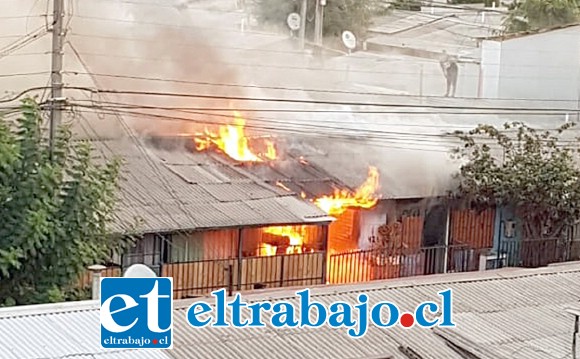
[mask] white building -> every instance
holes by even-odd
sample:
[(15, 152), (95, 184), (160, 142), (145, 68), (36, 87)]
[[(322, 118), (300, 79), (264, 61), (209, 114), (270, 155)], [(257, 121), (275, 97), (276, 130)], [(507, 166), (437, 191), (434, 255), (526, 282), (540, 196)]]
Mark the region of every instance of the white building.
[(481, 91), (481, 97), (497, 99), (518, 99), (552, 101), (558, 102), (560, 108), (573, 106), (577, 108), (580, 97), (580, 25), (576, 24), (532, 33), (525, 33), (484, 39), (481, 44), (481, 70), (482, 74)]

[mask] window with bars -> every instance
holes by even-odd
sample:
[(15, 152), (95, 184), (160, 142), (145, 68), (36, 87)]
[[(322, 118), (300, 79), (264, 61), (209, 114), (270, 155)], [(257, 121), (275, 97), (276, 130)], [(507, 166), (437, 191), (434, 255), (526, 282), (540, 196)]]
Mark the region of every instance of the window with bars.
[(146, 235), (142, 238), (136, 241), (135, 245), (128, 250), (122, 257), (122, 266), (125, 268), (134, 264), (143, 264), (152, 267), (158, 267), (162, 262), (164, 243), (166, 239), (165, 236), (155, 234), (153, 235)]

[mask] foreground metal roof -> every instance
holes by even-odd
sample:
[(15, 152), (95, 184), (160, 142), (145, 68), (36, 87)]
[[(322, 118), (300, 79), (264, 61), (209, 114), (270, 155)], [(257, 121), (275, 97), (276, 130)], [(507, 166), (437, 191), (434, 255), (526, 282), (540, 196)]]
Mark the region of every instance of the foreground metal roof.
[[(412, 352), (424, 359), (468, 358), (450, 347), (454, 346), (481, 359), (525, 358), (552, 359), (569, 357), (574, 319), (565, 309), (577, 303), (580, 296), (580, 262), (539, 269), (505, 269), (494, 271), (415, 277), (353, 285), (313, 287), (314, 299), (327, 304), (337, 301), (355, 302), (358, 293), (368, 293), (371, 302), (390, 301), (397, 303), (402, 310), (410, 310), (423, 300), (437, 300), (436, 292), (450, 288), (454, 291), (454, 319), (458, 327), (447, 331), (414, 328), (410, 329), (370, 327), (366, 336), (356, 340), (350, 339), (344, 331), (325, 327), (314, 329), (274, 329), (270, 327), (251, 329), (206, 328), (193, 330), (185, 321), (186, 310), (194, 300), (176, 300), (174, 320), (174, 349), (162, 352), (150, 351), (112, 351), (99, 348), (99, 318), (98, 305), (95, 301), (17, 307), (0, 309), (0, 334), (4, 339), (0, 345), (1, 358), (30, 359), (76, 357), (118, 359), (131, 358), (174, 359), (207, 358), (385, 358), (409, 359), (403, 352)], [(244, 293), (244, 301), (279, 300), (293, 300), (296, 288)]]

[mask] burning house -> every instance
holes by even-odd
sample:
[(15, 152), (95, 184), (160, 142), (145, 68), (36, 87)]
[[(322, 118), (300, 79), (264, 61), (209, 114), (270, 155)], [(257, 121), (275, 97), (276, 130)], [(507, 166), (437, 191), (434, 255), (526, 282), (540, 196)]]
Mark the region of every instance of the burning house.
[[(413, 152), (396, 149), (388, 149), (389, 156), (385, 156), (385, 150), (378, 150), (371, 145), (326, 143), (322, 141), (304, 141), (301, 147), (304, 158), (314, 166), (336, 178), (340, 178), (346, 187), (364, 183), (357, 189), (358, 205), (352, 206), (344, 205), (340, 211), (326, 211), (338, 219), (329, 226), (329, 251), (327, 283), (348, 283), (428, 274), (478, 270), (481, 256), (493, 248), (497, 241), (497, 214), (493, 207), (481, 212), (462, 208), (460, 204), (449, 199), (446, 194), (453, 188), (452, 173), (457, 167), (447, 162), (442, 155), (424, 155), (422, 166), (413, 169), (401, 158)], [(371, 198), (367, 203), (360, 198)], [(432, 156), (431, 161), (425, 159)], [(321, 199), (318, 204), (325, 203)]]
[[(238, 290), (295, 285), (309, 285), (325, 283), (327, 227), (334, 219), (321, 209), (298, 194), (268, 183), (246, 170), (266, 159), (268, 152), (254, 154), (247, 145), (245, 137), (235, 138), (235, 131), (228, 133), (222, 131), (220, 140), (214, 139), (210, 133), (205, 134), (209, 148), (201, 148), (201, 136), (173, 138), (153, 137), (145, 141), (134, 139), (93, 141), (93, 145), (104, 154), (120, 156), (124, 159), (120, 199), (116, 212), (113, 230), (120, 233), (131, 232), (140, 235), (135, 246), (109, 263), (123, 268), (136, 263), (147, 264), (160, 275), (174, 277), (176, 298), (205, 294), (217, 288), (227, 287)], [(241, 145), (242, 150), (231, 152), (231, 142)], [(243, 161), (245, 155), (252, 161)]]
[[(203, 197), (207, 191), (219, 201), (238, 200), (245, 201), (256, 196), (266, 196), (265, 188), (282, 197), (290, 196), (301, 203), (304, 209), (316, 208), (319, 214), (308, 221), (264, 220), (243, 226), (204, 227), (202, 232), (198, 228), (189, 234), (173, 233), (164, 235), (163, 241), (168, 242), (166, 258), (158, 263), (147, 263), (162, 267), (161, 274), (176, 277), (176, 286), (182, 295), (203, 294), (217, 288), (229, 285), (241, 290), (276, 286), (321, 284), (327, 281), (329, 255), (358, 249), (360, 212), (374, 207), (379, 201), (378, 194), (380, 172), (371, 165), (367, 171), (367, 177), (358, 187), (352, 188), (297, 154), (284, 148), (284, 138), (248, 137), (241, 114), (234, 112), (232, 123), (202, 129), (194, 133), (175, 136), (154, 136), (149, 139), (150, 150), (170, 172), (187, 183), (204, 186), (194, 196)], [(234, 217), (255, 219), (255, 214), (245, 211), (243, 204), (228, 204)], [(238, 187), (225, 192), (220, 191), (212, 181), (231, 181)], [(144, 261), (143, 251), (135, 250), (124, 257)], [(273, 206), (269, 212), (260, 214), (277, 218), (281, 216)], [(222, 212), (207, 221), (221, 221)], [(155, 242), (149, 246), (160, 246)]]

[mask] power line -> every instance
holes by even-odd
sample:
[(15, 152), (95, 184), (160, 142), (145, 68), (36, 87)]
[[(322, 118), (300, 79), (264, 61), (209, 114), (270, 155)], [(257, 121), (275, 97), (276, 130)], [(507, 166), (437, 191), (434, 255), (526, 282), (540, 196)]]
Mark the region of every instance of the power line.
[[(403, 141), (408, 144), (415, 140), (420, 141), (417, 145), (442, 147), (452, 143), (455, 147), (459, 145), (457, 136), (448, 134), (424, 134), (373, 130), (336, 128), (302, 123), (298, 124), (289, 123), (286, 121), (265, 121), (261, 119), (254, 119), (254, 122), (245, 126), (247, 128), (302, 135), (323, 137), (327, 138), (352, 139), (354, 135), (358, 140), (372, 141), (376, 140), (385, 141)], [(117, 111), (122, 114), (139, 118), (148, 117), (171, 121), (183, 121), (209, 125), (224, 125), (223, 123), (201, 119), (186, 118), (141, 112), (110, 109), (105, 107), (77, 106), (90, 109), (98, 109), (106, 112)], [(560, 140), (561, 143), (577, 143), (577, 141)], [(261, 122), (266, 123), (266, 125), (258, 124)], [(338, 130), (336, 133), (330, 130)], [(291, 126), (296, 124), (296, 128)]]
[[(485, 114), (489, 115), (500, 114), (498, 111), (507, 112), (502, 114), (537, 114), (541, 115), (552, 114), (552, 115), (559, 114), (575, 113), (579, 109), (567, 108), (538, 108), (534, 109), (517, 107), (454, 106), (442, 105), (416, 104), (401, 104), (368, 102), (370, 103), (358, 102), (324, 101), (293, 99), (273, 98), (226, 96), (164, 92), (100, 89), (87, 87), (69, 86), (64, 86), (64, 89), (84, 91), (92, 93), (105, 93), (121, 95), (135, 95), (144, 96), (167, 97), (198, 98), (220, 100), (254, 101), (257, 102), (275, 102), (295, 104), (333, 105), (340, 106), (381, 107), (404, 109), (409, 108), (426, 109), (469, 110), (476, 110), (481, 112), (467, 114)], [(247, 111), (266, 112), (320, 112), (335, 113), (339, 112), (356, 113), (371, 113), (394, 114), (401, 113), (397, 111), (366, 111), (362, 110), (344, 111), (321, 110), (317, 111), (250, 109)], [(31, 92), (41, 90), (47, 89), (47, 86), (28, 88), (7, 99), (0, 100), (0, 104), (14, 101)], [(401, 112), (405, 114), (429, 114), (435, 115), (447, 113), (436, 111), (418, 111), (411, 113)], [(215, 108), (209, 108), (206, 110), (211, 110), (218, 111), (223, 109)], [(136, 106), (133, 104), (126, 104), (120, 103), (124, 106)], [(164, 106), (157, 106), (158, 109), (164, 109)], [(168, 110), (172, 107), (166, 107)], [(461, 114), (453, 112), (452, 114)]]
[[(66, 74), (81, 75), (90, 75), (100, 77), (105, 77), (123, 79), (150, 81), (210, 86), (219, 87), (229, 87), (246, 89), (250, 89), (290, 91), (337, 94), (358, 95), (369, 95), (373, 96), (415, 98), (419, 99), (421, 98), (448, 99), (442, 96), (423, 96), (400, 94), (386, 94), (382, 92), (358, 91), (318, 89), (308, 88), (301, 88), (277, 86), (266, 86), (252, 85), (232, 84), (218, 83), (206, 81), (195, 81), (172, 79), (153, 77), (135, 76), (114, 74), (94, 73), (71, 71), (67, 71)], [(530, 101), (529, 99), (519, 98), (511, 98), (507, 99), (503, 98), (488, 98), (454, 97), (454, 99), (482, 100), (503, 101)], [(534, 99), (535, 102), (573, 102), (575, 101), (557, 99), (553, 100), (545, 99)]]
[(29, 76), (45, 75), (50, 73), (50, 71), (40, 71), (36, 72), (18, 73), (3, 74), (0, 74), (0, 78), (18, 77)]
[[(557, 115), (561, 115), (561, 112), (545, 112), (533, 110), (522, 112), (517, 112), (517, 110), (504, 112), (489, 110), (491, 111), (470, 111), (454, 112), (450, 111), (392, 110), (359, 110), (355, 109), (349, 110), (332, 110), (326, 109), (322, 110), (306, 109), (293, 109), (249, 108), (237, 107), (235, 111), (242, 112), (284, 113), (328, 114), (346, 114), (379, 115), (383, 114), (388, 115), (413, 115), (417, 116), (432, 115), (460, 115), (464, 116), (471, 115), (532, 115), (536, 116)], [(106, 104), (106, 107), (112, 109), (145, 109), (169, 111), (177, 111), (187, 113), (195, 114), (202, 110), (204, 114), (214, 116), (220, 116), (219, 112), (231, 112), (232, 108), (206, 107), (190, 107), (168, 106), (156, 106), (137, 104), (113, 102), (98, 102), (101, 104)], [(414, 126), (411, 124), (406, 124), (403, 126)], [(456, 127), (451, 125), (441, 127)], [(333, 122), (344, 123), (340, 121)], [(404, 108), (405, 104), (400, 107)]]
[[(148, 110), (165, 110), (192, 115), (202, 115), (206, 117), (220, 117), (232, 119), (231, 109), (222, 109), (222, 112), (228, 112), (228, 114), (209, 112), (201, 110), (194, 111), (190, 110), (182, 110), (174, 108), (166, 108), (154, 106), (127, 104), (123, 104), (107, 102), (100, 102), (96, 106), (93, 100), (90, 105), (85, 105), (75, 102), (70, 104), (75, 106), (98, 109), (104, 109), (113, 110), (117, 109)], [(287, 127), (293, 125), (300, 127), (321, 127), (320, 124), (331, 124), (339, 127), (322, 126), (323, 129), (328, 130), (336, 129), (341, 130), (345, 129), (344, 125), (352, 125), (353, 121), (339, 121), (333, 120), (327, 121), (318, 119), (314, 120), (312, 119), (307, 122), (293, 119), (300, 122), (290, 122), (291, 119), (278, 120), (276, 119), (252, 116), (252, 117), (245, 116), (244, 118), (256, 122), (261, 122), (279, 124)], [(475, 126), (447, 125), (410, 124), (395, 124), (388, 122), (380, 122), (372, 119), (372, 122), (364, 122), (359, 125), (398, 127), (447, 128), (456, 130), (462, 127), (471, 129)], [(201, 120), (198, 122), (214, 125), (223, 125), (228, 124), (223, 122), (207, 121)], [(446, 133), (439, 134), (425, 134), (425, 136), (433, 136), (440, 137)], [(400, 112), (392, 111), (394, 112), (385, 111), (380, 114), (397, 114)], [(340, 111), (334, 112), (330, 111), (329, 113), (349, 113), (345, 111)], [(382, 133), (396, 133), (391, 131), (379, 131)], [(242, 112), (246, 112), (238, 107), (235, 111)], [(372, 132), (375, 130), (368, 130), (364, 133)], [(322, 110), (315, 113), (326, 113)], [(429, 114), (439, 114), (434, 111)], [(407, 136), (410, 133), (400, 133)], [(348, 129), (351, 131), (356, 131), (356, 129)], [(314, 122), (320, 125), (313, 125)]]
[[(392, 77), (402, 77), (419, 76), (419, 73), (411, 72), (400, 72), (360, 70), (349, 68), (310, 67), (299, 66), (279, 65), (260, 63), (240, 63), (221, 61), (212, 61), (212, 63), (227, 66), (236, 67), (259, 68), (259, 69), (268, 68), (283, 70), (310, 71), (315, 71), (319, 73), (330, 72), (345, 74), (352, 73), (374, 74), (376, 75), (381, 74), (388, 75)], [(183, 59), (167, 58), (146, 58), (141, 56), (118, 55), (109, 53), (105, 54), (90, 52), (81, 52), (82, 56), (113, 58), (130, 60), (144, 62), (175, 63), (183, 63)], [(529, 79), (527, 76), (511, 75), (506, 75), (502, 78), (520, 79), (524, 78)], [(481, 77), (477, 74), (463, 74), (462, 78), (473, 78), (478, 79)], [(434, 74), (423, 74), (423, 77), (441, 78), (443, 75)], [(553, 77), (548, 75), (536, 76), (537, 79), (542, 77), (552, 79)]]
[(562, 114), (579, 112), (577, 108), (540, 108), (534, 109), (526, 108), (504, 107), (460, 106), (417, 104), (403, 104), (368, 102), (369, 103), (359, 102), (323, 101), (315, 100), (292, 99), (278, 98), (249, 97), (233, 96), (225, 96), (181, 93), (173, 92), (140, 91), (103, 89), (83, 87), (74, 87), (70, 86), (65, 88), (88, 91), (96, 93), (105, 93), (121, 95), (131, 95), (161, 97), (192, 98), (196, 98), (222, 100), (249, 101), (264, 102), (326, 105), (349, 106), (385, 107), (398, 108), (420, 108), (443, 109), (467, 109), (487, 111), (520, 111), (523, 113), (529, 113), (535, 111), (548, 111)]
[[(286, 130), (298, 133), (307, 133), (312, 129), (324, 130), (324, 133), (331, 134), (330, 130), (344, 131), (349, 130), (349, 134), (360, 133), (366, 135), (371, 134), (384, 135), (411, 136), (431, 138), (436, 138), (444, 140), (446, 134), (436, 134), (408, 133), (402, 132), (359, 129), (346, 129), (342, 127), (322, 126), (309, 123), (296, 123), (285, 121), (279, 121), (255, 118), (247, 118), (247, 119), (272, 125), (268, 126), (255, 124), (248, 124), (244, 127), (265, 130), (273, 130), (275, 131)], [(196, 119), (140, 112), (119, 110), (121, 113), (146, 115), (176, 121), (177, 120), (194, 122), (199, 124), (214, 125), (226, 125), (222, 122), (213, 121), (202, 119)], [(93, 109), (97, 110), (116, 111), (119, 109), (113, 108), (109, 108), (105, 106), (86, 106), (72, 104), (76, 107)], [(224, 115), (213, 115), (230, 118), (232, 116)], [(199, 115), (207, 115), (200, 112)]]
[[(421, 144), (417, 143), (415, 144), (423, 146), (423, 148), (416, 148), (401, 146), (395, 146), (388, 144), (389, 142), (384, 140), (380, 141), (372, 138), (356, 138), (345, 136), (338, 136), (330, 134), (318, 134), (311, 131), (296, 131), (285, 129), (280, 129), (280, 132), (283, 132), (291, 134), (302, 134), (306, 137), (322, 138), (327, 139), (341, 139), (350, 142), (360, 143), (361, 141), (368, 145), (374, 146), (378, 141), (378, 147), (393, 148), (404, 150), (413, 150), (429, 152), (433, 152), (450, 153), (453, 147), (449, 147), (449, 150), (442, 150), (441, 147), (445, 147), (443, 144), (437, 148), (426, 148), (424, 143)], [(179, 121), (180, 119), (145, 113), (133, 113), (126, 111), (120, 111), (118, 114), (129, 117), (134, 117), (140, 119), (147, 117), (159, 119), (164, 119), (172, 121)], [(113, 114), (119, 110), (103, 110), (103, 114)], [(83, 112), (91, 113), (93, 111), (85, 110), (79, 110)], [(405, 145), (413, 144), (406, 140)], [(190, 119), (181, 119), (183, 121), (193, 121)], [(427, 147), (434, 146), (434, 144), (427, 144)]]
[[(486, 12), (502, 14), (506, 14), (506, 11), (502, 11), (501, 9), (485, 8), (481, 8), (465, 5), (456, 5), (424, 1), (414, 0), (408, 0), (408, 3), (428, 7), (449, 9), (456, 10), (464, 10), (478, 12)], [(135, 5), (145, 5), (153, 7), (170, 8), (175, 8), (175, 5), (166, 5), (152, 2), (121, 0), (100, 0), (104, 2), (111, 2)], [(188, 5), (186, 9), (199, 11), (201, 12), (232, 13), (236, 13), (236, 11), (221, 10), (198, 7)], [(397, 3), (392, 1), (384, 0), (380, 2), (387, 5), (396, 5)]]

